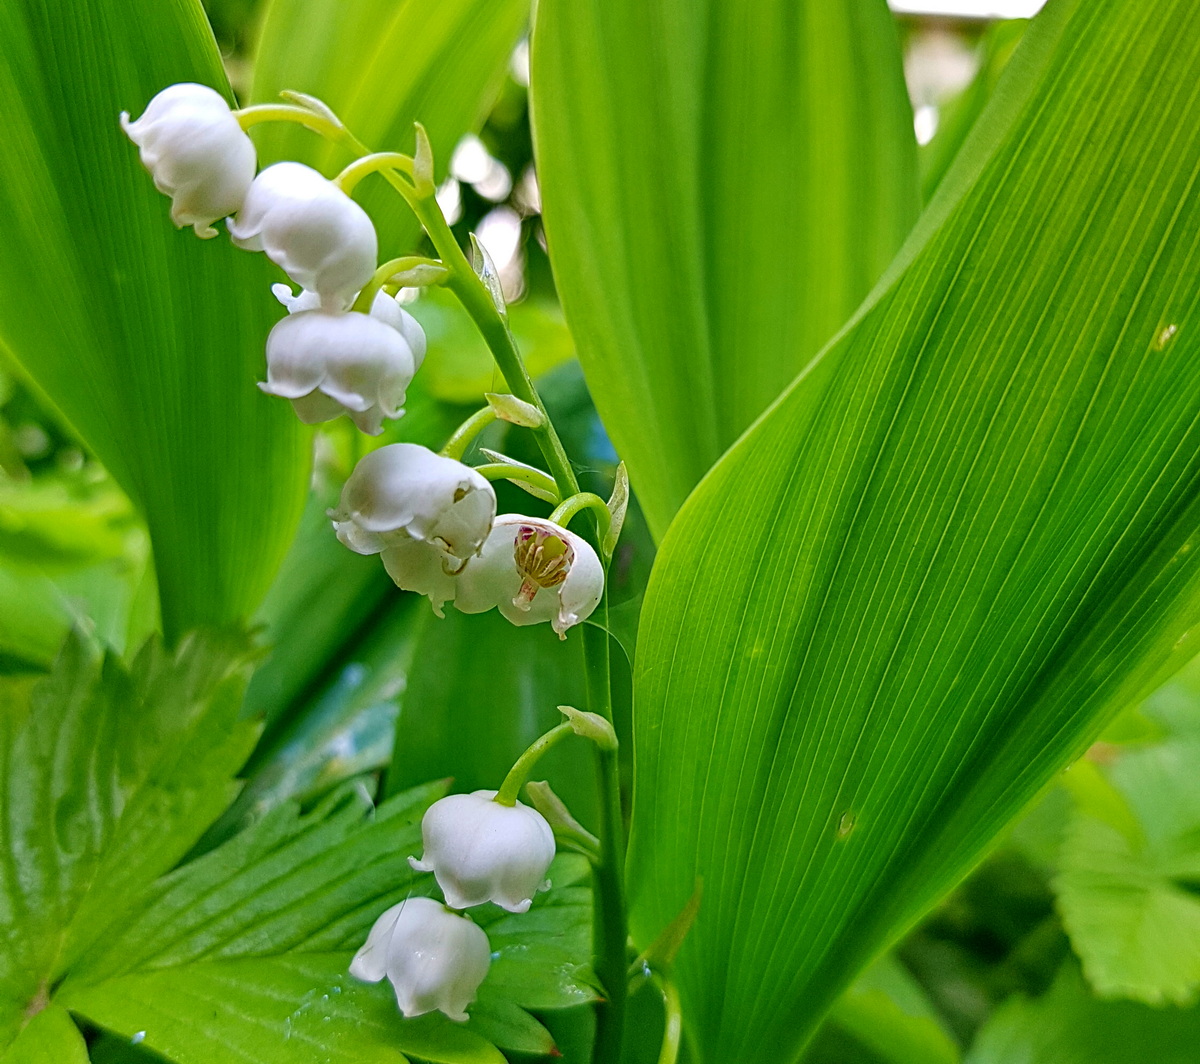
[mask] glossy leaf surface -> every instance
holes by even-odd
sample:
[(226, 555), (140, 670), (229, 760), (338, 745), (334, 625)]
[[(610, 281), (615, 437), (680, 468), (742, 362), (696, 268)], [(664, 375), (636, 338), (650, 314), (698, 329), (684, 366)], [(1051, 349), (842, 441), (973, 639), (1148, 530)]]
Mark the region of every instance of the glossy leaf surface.
[(544, 0), (538, 7), (533, 46), (533, 119), (546, 228), (556, 281), (598, 409), (623, 459), (656, 538), (701, 476), (849, 316), (892, 257), (917, 214), (916, 148), (894, 26), (883, 0), (780, 0), (733, 4), (710, 0)]
[(257, 734), (253, 725), (238, 719), (247, 658), (244, 642), (232, 637), (190, 636), (173, 656), (150, 643), (127, 672), (113, 657), (102, 659), (78, 637), (68, 642), (50, 674), (39, 683), (13, 679), (0, 684), (0, 841), (9, 858), (0, 868), (0, 1043), (9, 1041), (21, 1027), (23, 1015), (75, 964), (95, 955), (97, 939), (131, 913), (130, 898), (179, 860), (235, 792), (230, 778), (244, 760)]
[(1195, 652), (1191, 626), (1200, 620), (1200, 265), (1200, 99), (1193, 74), (1200, 60), (1200, 10), (1184, 0), (1090, 4), (1066, 0), (1049, 5), (1029, 31), (990, 107), (898, 260), (857, 318), (707, 478), (678, 517), (660, 552), (642, 615), (636, 677), (636, 784), (629, 878), (635, 941), (650, 942), (704, 877), (704, 905), (676, 963), (686, 1014), (706, 1060), (788, 1059), (854, 972), (960, 877), (996, 833), (1096, 734), (1108, 715)]
[(268, 291), (277, 274), (263, 256), (239, 252), (223, 237), (206, 242), (171, 226), (168, 200), (159, 194), (117, 122), (121, 110), (138, 116), (152, 96), (172, 82), (197, 81), (225, 90), (225, 75), (198, 1), (188, 0), (81, 0), (67, 4), (17, 0), (0, 8), (0, 109), (5, 115), (7, 148), (0, 159), (0, 210), (7, 220), (0, 272), (0, 341), (144, 513), (153, 544), (165, 631), (173, 637), (194, 624), (243, 618), (258, 604), (288, 544), (303, 502), (308, 437), (289, 409), (259, 392), (265, 337), (281, 310)]

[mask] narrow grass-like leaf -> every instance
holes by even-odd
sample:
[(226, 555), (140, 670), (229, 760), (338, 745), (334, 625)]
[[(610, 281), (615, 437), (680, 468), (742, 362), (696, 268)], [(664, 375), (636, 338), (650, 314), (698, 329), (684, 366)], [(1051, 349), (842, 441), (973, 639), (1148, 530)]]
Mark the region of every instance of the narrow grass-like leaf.
[[(445, 175), (456, 140), (482, 123), (499, 85), (514, 45), (529, 16), (529, 0), (356, 0), (274, 0), (269, 10), (258, 49), (252, 97), (255, 102), (275, 102), (281, 90), (303, 91), (325, 101), (360, 139), (375, 150), (413, 151), (413, 121), (421, 121), (433, 144), (438, 180)], [(379, 227), (384, 257), (402, 254), (413, 246), (421, 230), (400, 196), (377, 178), (365, 183), (357, 194)], [(266, 159), (297, 159), (333, 175), (350, 158), (300, 127), (271, 126), (257, 134)]]
[(220, 61), (197, 0), (80, 0), (70, 3), (18, 0), (0, 6), (0, 111), (5, 115), (6, 149), (0, 159), (0, 211), (6, 219), (5, 253), (0, 264), (0, 341), (120, 484), (146, 517), (154, 549), (164, 628), (171, 638), (197, 623), (223, 623), (246, 615), (256, 606), (281, 559), (302, 507), (308, 439), (289, 409), (254, 388), (263, 371), (263, 346), (271, 324), (282, 312), (268, 291), (277, 274), (263, 256), (236, 251), (225, 238), (204, 242), (171, 227), (167, 200), (157, 192), (117, 121), (123, 109), (137, 116), (156, 92), (175, 81), (196, 81), (225, 89)]
[(1111, 711), (1129, 703), (1193, 653), (1185, 633), (1200, 620), (1200, 96), (1200, 10), (1189, 0), (1060, 1), (1048, 6), (1028, 32), (989, 108), (901, 256), (855, 320), (707, 478), (671, 526), (649, 587), (638, 645), (635, 803), (629, 872), (635, 940), (650, 942), (704, 878), (704, 904), (675, 964), (687, 1019), (705, 1060), (788, 1060), (854, 972), (966, 871), (994, 835), (1096, 734)]
[(544, 0), (538, 5), (533, 46), (533, 120), (546, 225), (555, 277), (597, 407), (629, 472), (656, 539), (701, 476), (849, 316), (892, 257), (917, 214), (916, 152), (895, 27), (884, 0), (768, 0), (749, 4), (710, 0)]

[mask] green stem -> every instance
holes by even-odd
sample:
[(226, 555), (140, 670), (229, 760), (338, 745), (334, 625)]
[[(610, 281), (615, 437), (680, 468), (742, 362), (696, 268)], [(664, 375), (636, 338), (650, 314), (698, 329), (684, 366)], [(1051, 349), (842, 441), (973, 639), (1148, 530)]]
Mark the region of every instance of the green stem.
[(422, 256), (413, 256), (409, 255), (390, 260), (377, 268), (368, 284), (361, 290), (352, 307), (352, 311), (369, 314), (376, 296), (385, 286), (400, 275), (413, 271), (422, 272), (426, 275), (422, 280), (427, 283), (440, 283), (441, 279), (448, 275), (440, 263)]
[[(624, 888), (624, 820), (621, 806), (618, 751), (597, 749), (597, 780), (601, 798), (601, 851), (594, 872), (596, 889), (593, 943), (597, 974), (607, 997), (598, 1007), (593, 1059), (596, 1064), (618, 1064), (621, 1058), (627, 989), (627, 923)], [(584, 647), (590, 711), (599, 714), (612, 723), (611, 696), (607, 623), (607, 597), (601, 601), (594, 619), (596, 623), (584, 625)]]
[(495, 410), (489, 405), (477, 411), (469, 417), (453, 432), (440, 452), (442, 456), (460, 461), (476, 436), (486, 427), (496, 420)]
[(344, 127), (307, 108), (285, 104), (260, 104), (240, 109), (233, 112), (243, 130), (265, 122), (283, 122), (299, 124), (335, 143), (342, 145), (356, 155), (369, 155), (369, 149)]
[(366, 155), (349, 164), (333, 179), (333, 183), (349, 196), (357, 185), (368, 175), (385, 171), (397, 172), (412, 175), (413, 163), (411, 157), (395, 152), (381, 152)]
[(579, 492), (566, 499), (551, 513), (549, 520), (563, 527), (567, 527), (571, 519), (582, 510), (589, 508), (593, 510), (596, 521), (599, 543), (603, 543), (611, 524), (611, 513), (606, 502), (599, 496), (589, 492)]
[(497, 804), (510, 807), (516, 805), (517, 797), (529, 774), (542, 755), (567, 736), (575, 733), (571, 723), (562, 723), (536, 739), (517, 760), (511, 768), (494, 799)]
[(423, 225), (443, 263), (451, 271), (446, 286), (454, 292), (482, 334), (512, 394), (537, 408), (544, 418), (541, 426), (532, 430), (561, 496), (565, 498), (578, 493), (578, 484), (562, 444), (520, 356), (507, 324), (485, 286), (475, 273), (449, 227), (434, 198), (416, 196), (412, 190), (401, 189), (402, 193)]
[[(407, 202), (423, 226), (444, 265), (451, 273), (445, 285), (454, 292), (485, 340), (512, 394), (535, 407), (542, 415), (542, 423), (532, 430), (562, 499), (579, 494), (579, 485), (558, 434), (526, 369), (501, 310), (468, 261), (437, 204), (432, 187), (419, 191), (392, 170), (380, 171)], [(597, 1064), (619, 1064), (625, 1016), (627, 949), (627, 925), (624, 888), (624, 821), (621, 803), (618, 752), (597, 749), (597, 778), (603, 812), (600, 857), (594, 868), (596, 899), (593, 935), (597, 971), (608, 998), (598, 1006), (593, 1059)], [(598, 626), (585, 624), (583, 634), (590, 709), (612, 723), (606, 601), (599, 606)], [(418, 128), (418, 153), (422, 173), (430, 169), (427, 144)]]
[(530, 466), (497, 462), (474, 467), (474, 471), (489, 481), (506, 480), (526, 484), (537, 488), (552, 498), (557, 498), (557, 487), (553, 479), (542, 471)]

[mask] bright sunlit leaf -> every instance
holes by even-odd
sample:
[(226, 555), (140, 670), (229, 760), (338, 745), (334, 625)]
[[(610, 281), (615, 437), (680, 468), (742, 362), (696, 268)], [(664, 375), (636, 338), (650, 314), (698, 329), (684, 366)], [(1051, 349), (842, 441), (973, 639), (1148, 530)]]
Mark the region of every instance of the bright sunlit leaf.
[(1200, 155), (1196, 150), (1200, 10), (1189, 0), (1095, 4), (1068, 0), (1049, 7), (1029, 31), (993, 101), (901, 256), (856, 319), (706, 479), (671, 526), (647, 594), (638, 645), (635, 804), (629, 873), (635, 941), (650, 942), (704, 878), (704, 905), (675, 965), (688, 1021), (707, 1060), (787, 1060), (854, 972), (961, 876), (995, 835), (1099, 730), (1108, 716), (1191, 655), (1187, 631), (1200, 617)]
[(153, 545), (164, 629), (171, 638), (197, 623), (223, 623), (245, 616), (257, 605), (286, 549), (303, 503), (308, 437), (287, 408), (254, 388), (264, 372), (264, 338), (281, 311), (268, 289), (278, 275), (263, 256), (241, 253), (222, 238), (203, 242), (170, 224), (168, 200), (157, 192), (117, 121), (122, 110), (138, 116), (152, 96), (172, 81), (197, 81), (224, 91), (225, 76), (198, 0), (80, 0), (62, 4), (17, 0), (0, 8), (0, 112), (4, 113), (7, 147), (0, 158), (0, 210), (7, 219), (0, 273), (0, 342), (144, 513)]

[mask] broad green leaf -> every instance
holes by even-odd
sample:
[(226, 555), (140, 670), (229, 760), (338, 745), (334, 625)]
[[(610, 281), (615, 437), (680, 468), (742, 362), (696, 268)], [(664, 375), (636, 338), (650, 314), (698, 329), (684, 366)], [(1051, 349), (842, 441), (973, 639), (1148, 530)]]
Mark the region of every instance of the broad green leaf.
[(470, 1027), (500, 1048), (541, 1056), (558, 1055), (553, 1038), (542, 1024), (522, 1008), (506, 1000), (487, 995), (476, 1001), (470, 1008)]
[(598, 997), (593, 974), (588, 964), (591, 948), (591, 889), (576, 884), (588, 874), (587, 860), (575, 854), (559, 854), (548, 871), (553, 890), (536, 896), (530, 910), (522, 914), (509, 914), (493, 906), (474, 911), (476, 921), (487, 932), (493, 952), (493, 962), (480, 993), (488, 997), (500, 997), (531, 1010), (556, 1010), (595, 1001)]
[(87, 1047), (82, 1036), (67, 1011), (55, 1005), (50, 1005), (33, 1016), (6, 1052), (0, 1053), (0, 1064), (88, 1064), (89, 1058)]
[[(581, 633), (573, 632), (562, 642), (547, 625), (516, 627), (495, 612), (467, 616), (449, 607), (441, 620), (422, 601), (416, 621), (417, 635), (397, 725), (395, 753), (387, 785), (395, 791), (430, 776), (453, 776), (455, 790), (497, 789), (519, 754), (540, 735), (563, 721), (558, 704), (585, 704), (586, 691)], [(539, 761), (532, 778), (548, 780), (577, 817), (593, 827), (596, 804), (592, 746), (583, 740), (568, 740)]]
[(980, 1033), (966, 1059), (966, 1064), (1163, 1064), (1194, 1064), (1200, 1039), (1200, 1009), (1155, 1009), (1127, 1002), (1102, 1002), (1091, 997), (1074, 964), (1066, 966), (1047, 995), (1037, 999), (1015, 998), (1000, 1007)]
[(172, 656), (151, 643), (144, 648), (128, 673), (113, 657), (102, 659), (78, 637), (68, 642), (50, 675), (35, 686), (27, 681), (0, 681), (0, 854), (0, 995), (0, 1046), (14, 1037), (26, 1007), (48, 991), (75, 962), (92, 954), (96, 940), (131, 914), (131, 896), (179, 861), (234, 793), (230, 780), (256, 738), (256, 728), (238, 717), (248, 657), (244, 636), (191, 635)]
[(1105, 810), (1078, 808), (1069, 825), (1056, 887), (1062, 918), (1091, 986), (1103, 997), (1127, 997), (1153, 1005), (1193, 1005), (1200, 994), (1200, 737), (1172, 741), (1122, 754), (1111, 771), (1120, 813), (1105, 815)]
[(290, 410), (255, 389), (268, 330), (282, 312), (268, 290), (278, 275), (263, 256), (237, 251), (224, 237), (205, 242), (171, 226), (168, 200), (157, 192), (117, 121), (122, 110), (138, 115), (155, 92), (176, 81), (198, 81), (224, 90), (225, 75), (199, 4), (193, 0), (80, 0), (70, 3), (17, 0), (0, 8), (0, 109), (5, 115), (7, 149), (0, 160), (0, 209), (7, 221), (0, 275), (0, 342), (118, 482), (146, 518), (153, 546), (165, 631), (172, 639), (198, 623), (222, 623), (245, 616), (256, 606), (281, 558), (302, 508), (308, 438)]
[(412, 890), (419, 877), (408, 867), (407, 854), (420, 852), (420, 820), (425, 808), (444, 791), (443, 785), (427, 785), (385, 803), (366, 824), (362, 802), (341, 800), (331, 814), (329, 804), (301, 818), (293, 805), (284, 806), (216, 850), (190, 862), (145, 889), (136, 900), (135, 915), (77, 963), (70, 973), (64, 990), (109, 980), (136, 970), (178, 967), (195, 962), (299, 951), (318, 952), (359, 946), (378, 914)]
[[(362, 991), (345, 973), (347, 956), (316, 953), (207, 962), (125, 975), (93, 987), (68, 989), (62, 995), (72, 1010), (125, 1035), (145, 1031), (144, 1043), (179, 1064), (306, 1064), (316, 1060), (336, 1064), (406, 1064), (407, 1058), (391, 1038), (389, 1013), (382, 1007), (375, 1016), (365, 1012)], [(391, 1011), (400, 1019), (392, 998)]]
[[(420, 120), (431, 137), (439, 181), (446, 172), (454, 146), (462, 135), (481, 124), (499, 87), (515, 43), (529, 16), (529, 0), (273, 0), (266, 17), (256, 59), (252, 99), (256, 102), (274, 102), (282, 90), (301, 91), (321, 98), (371, 149), (413, 152), (413, 123)], [(377, 177), (365, 183), (357, 195), (377, 223), (384, 258), (405, 254), (416, 242), (420, 229), (407, 205)], [(295, 159), (316, 167), (331, 176), (349, 161), (349, 156), (297, 126), (270, 126), (257, 135), (265, 160)]]
[(874, 1058), (887, 1064), (957, 1064), (959, 1056), (958, 1048), (942, 1027), (921, 988), (893, 957), (885, 956), (864, 972), (859, 978), (833, 1005), (828, 1019), (843, 1032), (872, 1053)]
[(704, 904), (675, 964), (688, 1023), (706, 1060), (791, 1059), (835, 996), (867, 961), (967, 870), (993, 837), (1097, 734), (1110, 714), (1137, 698), (1194, 653), (1185, 634), (1200, 616), (1200, 157), (1197, 148), (1200, 9), (1188, 0), (1059, 1), (1036, 19), (974, 135), (899, 258), (855, 319), (695, 491), (663, 543), (646, 598), (638, 645), (635, 797), (629, 869), (633, 935), (640, 946), (654, 938), (704, 878)]
[(537, 9), (532, 55), (533, 120), (546, 229), (558, 288), (594, 397), (658, 540), (686, 495), (714, 462), (847, 319), (893, 256), (917, 214), (918, 198), (916, 152), (895, 27), (884, 0), (773, 0), (734, 4), (716, 0), (542, 0)]
[[(406, 856), (420, 852), (420, 817), (445, 786), (433, 783), (390, 799), (364, 822), (361, 804), (336, 799), (303, 818), (287, 805), (215, 850), (182, 866), (136, 898), (136, 915), (70, 973), (54, 999), (107, 1029), (129, 1036), (144, 1030), (144, 1045), (182, 1064), (226, 1064), (231, 1043), (252, 1063), (308, 1064), (315, 1056), (332, 1061), (402, 1062), (406, 1054), (442, 1064), (499, 1064), (503, 1059), (490, 1040), (496, 1027), (507, 1042), (535, 1043), (540, 1027), (515, 1005), (562, 998), (591, 1001), (591, 993), (578, 982), (587, 972), (589, 893), (575, 884), (587, 869), (571, 857), (560, 858), (549, 871), (556, 888), (537, 897), (530, 911), (515, 917), (491, 906), (471, 913), (488, 932), (497, 958), (481, 992), (489, 1002), (482, 1021), (459, 1026), (438, 1015), (403, 1021), (388, 983), (366, 986), (348, 976), (349, 961), (380, 912), (404, 897), (432, 889), (432, 877), (413, 873)], [(513, 974), (531, 976), (528, 986)]]

